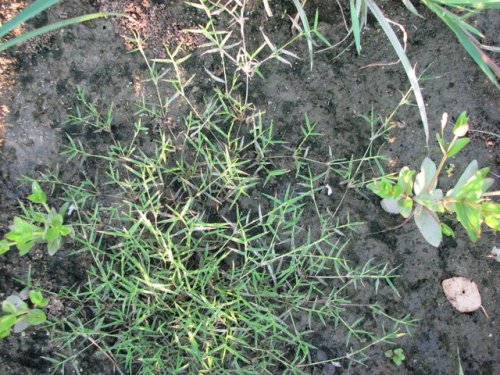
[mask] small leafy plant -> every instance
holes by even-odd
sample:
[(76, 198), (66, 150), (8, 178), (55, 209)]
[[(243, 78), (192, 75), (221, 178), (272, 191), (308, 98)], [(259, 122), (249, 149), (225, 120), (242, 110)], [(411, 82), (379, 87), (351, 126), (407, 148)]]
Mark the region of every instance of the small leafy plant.
[(47, 203), (47, 197), (45, 193), (38, 183), (35, 180), (32, 185), (32, 194), (28, 196), (28, 200), (43, 207), (46, 212), (42, 212), (38, 209), (31, 205), (27, 208), (23, 206), (23, 210), (25, 214), (26, 218), (15, 217), (13, 224), (9, 227), (10, 231), (5, 235), (5, 239), (0, 241), (0, 255), (9, 251), (12, 246), (16, 246), (22, 256), (28, 253), (36, 243), (46, 243), (49, 255), (53, 255), (61, 248), (63, 236), (72, 235), (73, 232), (71, 227), (63, 224), (64, 218), (64, 214), (67, 209), (67, 205), (63, 205), (59, 211), (49, 207)]
[(2, 304), (2, 311), (7, 314), (0, 317), (0, 338), (4, 338), (10, 335), (12, 329), (16, 334), (23, 331), (28, 327), (41, 324), (47, 321), (47, 318), (45, 312), (37, 307), (44, 307), (48, 305), (48, 299), (44, 298), (41, 292), (39, 291), (32, 290), (27, 297), (35, 308), (30, 308), (26, 302), (20, 296), (12, 295), (6, 298)]
[(388, 350), (384, 352), (384, 353), (387, 358), (391, 358), (394, 363), (398, 366), (400, 366), (405, 359), (405, 356), (402, 348), (397, 348), (393, 350)]
[(472, 241), (477, 241), (480, 236), (482, 223), (498, 231), (500, 227), (500, 204), (492, 201), (490, 197), (500, 195), (499, 191), (487, 192), (494, 182), (491, 178), (486, 177), (489, 171), (488, 167), (480, 169), (476, 160), (472, 161), (467, 167), (458, 180), (455, 186), (444, 195), (442, 190), (437, 188), (438, 179), (448, 159), (456, 154), (469, 143), (470, 139), (465, 136), (468, 131), (468, 117), (464, 111), (458, 118), (453, 128), (453, 139), (447, 144), (444, 139), (444, 132), (447, 122), (447, 114), (443, 115), (441, 126), (441, 133), (436, 135), (443, 156), (438, 166), (427, 156), (422, 163), (420, 173), (405, 167), (401, 169), (397, 182), (384, 177), (367, 185), (367, 187), (383, 199), (381, 203), (383, 209), (389, 213), (400, 214), (408, 220), (413, 216), (419, 230), (428, 243), (436, 247), (441, 243), (443, 234), (453, 236), (453, 230), (445, 224), (440, 222), (438, 215), (446, 212), (454, 213)]

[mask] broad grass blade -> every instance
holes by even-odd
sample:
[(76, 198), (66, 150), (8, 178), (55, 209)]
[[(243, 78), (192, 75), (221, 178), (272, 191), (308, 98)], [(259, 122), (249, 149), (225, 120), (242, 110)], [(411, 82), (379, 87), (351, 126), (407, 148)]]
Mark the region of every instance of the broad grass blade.
[(387, 36), (399, 58), (409, 80), (416, 99), (424, 129), (427, 146), (429, 139), (429, 128), (425, 105), (421, 91), (415, 71), (411, 65), (409, 60), (401, 44), (392, 28), (380, 9), (373, 0), (365, 0), (368, 6)]
[(404, 5), (405, 5), (407, 9), (415, 15), (419, 17), (423, 18), (416, 9), (413, 4), (410, 0), (402, 0)]
[(464, 48), (489, 79), (495, 86), (499, 90), (500, 86), (496, 77), (500, 77), (500, 67), (482, 50), (479, 42), (465, 29), (455, 20), (456, 15), (437, 5), (427, 1), (426, 4), (449, 28), (453, 31)]
[(500, 9), (500, 2), (497, 0), (432, 0), (432, 2), (441, 4), (446, 6), (453, 7), (467, 7), (481, 9)]
[(0, 38), (4, 36), (17, 26), (29, 19), (37, 15), (46, 9), (60, 2), (62, 0), (36, 0), (35, 2), (23, 9), (20, 13), (3, 25), (0, 29)]
[(350, 0), (351, 23), (351, 26), (354, 37), (357, 53), (360, 54), (361, 50), (361, 29), (359, 21), (359, 15), (355, 0)]
[(110, 16), (122, 16), (121, 14), (115, 13), (100, 12), (72, 18), (51, 24), (46, 26), (23, 34), (17, 37), (8, 40), (0, 45), (0, 51), (2, 51), (13, 46), (17, 44), (22, 43), (29, 39), (46, 33), (57, 29), (75, 24), (84, 22), (92, 20), (99, 18)]
[(293, 0), (293, 2), (296, 8), (302, 23), (303, 29), (304, 27), (304, 32), (307, 42), (309, 53), (311, 71), (313, 67), (313, 43), (311, 37), (311, 29), (304, 9), (299, 0)]

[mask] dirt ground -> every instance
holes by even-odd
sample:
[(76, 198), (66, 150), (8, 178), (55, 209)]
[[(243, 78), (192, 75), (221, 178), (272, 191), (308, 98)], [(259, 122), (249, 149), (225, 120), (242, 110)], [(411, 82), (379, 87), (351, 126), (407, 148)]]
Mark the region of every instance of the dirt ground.
[[(150, 57), (164, 57), (163, 43), (175, 45), (181, 41), (194, 54), (187, 67), (199, 77), (195, 91), (200, 97), (213, 86), (202, 67), (212, 68), (210, 59), (202, 56), (196, 47), (203, 42), (183, 30), (196, 24), (200, 15), (176, 0), (151, 0), (123, 2), (118, 0), (68, 0), (29, 22), (28, 27), (38, 27), (61, 18), (102, 10), (126, 12), (136, 21), (99, 20), (58, 31), (0, 55), (0, 131), (2, 135), (0, 159), (0, 235), (4, 234), (17, 209), (17, 200), (25, 197), (30, 187), (18, 181), (24, 175), (35, 177), (58, 169), (64, 179), (75, 179), (76, 172), (59, 153), (68, 135), (79, 131), (66, 122), (75, 105), (77, 87), (83, 87), (97, 103), (116, 106), (113, 127), (122, 128), (124, 138), (133, 125), (134, 103), (140, 102), (147, 68), (139, 55), (128, 53), (128, 45), (122, 36), (129, 36), (133, 27), (145, 37)], [(370, 259), (399, 269), (395, 283), (401, 296), (382, 291), (378, 295), (359, 289), (360, 298), (379, 303), (387, 313), (399, 316), (407, 314), (420, 320), (410, 334), (399, 340), (407, 359), (399, 368), (384, 358), (384, 347), (376, 347), (368, 353), (367, 367), (356, 366), (348, 370), (337, 369), (335, 373), (370, 374), (457, 374), (457, 348), (465, 374), (494, 374), (500, 371), (498, 281), (499, 263), (485, 257), (498, 242), (496, 234), (486, 230), (478, 243), (471, 243), (462, 229), (457, 229), (457, 238), (447, 240), (437, 249), (427, 245), (412, 222), (398, 230), (377, 234), (372, 233), (399, 224), (401, 219), (386, 214), (379, 206), (379, 200), (367, 191), (352, 191), (347, 196), (341, 215), (365, 222), (346, 250), (353, 261), (363, 263)], [(303, 58), (290, 66), (272, 61), (262, 69), (265, 80), (255, 77), (251, 84), (250, 100), (274, 122), (278, 138), (293, 142), (300, 136), (299, 129), (306, 113), (324, 135), (310, 153), (317, 156), (327, 153), (330, 147), (335, 157), (361, 156), (369, 143), (369, 130), (358, 115), (373, 110), (384, 117), (392, 111), (409, 85), (401, 65), (365, 66), (397, 60), (391, 47), (374, 19), (369, 18), (363, 37), (363, 51), (358, 57), (353, 45), (340, 55), (342, 48), (315, 54), (314, 68), (310, 70), (305, 41), (292, 50)], [(448, 29), (422, 7), (418, 7), (426, 19), (413, 17), (400, 2), (381, 1), (381, 5), (389, 17), (405, 26), (408, 36), (408, 56), (426, 76), (422, 83), (432, 134), (438, 131), (441, 114), (446, 111), (454, 118), (466, 110), (471, 118), (471, 144), (453, 160), (457, 171), (444, 185), (451, 184), (471, 159), (477, 159), (480, 166), (490, 166), (494, 177), (500, 173), (498, 140), (482, 132), (499, 132), (500, 94), (468, 56)], [(13, 251), (0, 258), (0, 301), (20, 287), (16, 279), (26, 279), (29, 268), (45, 289), (54, 290), (80, 282), (86, 277), (76, 258), (68, 257), (61, 252), (52, 257), (34, 251), (22, 260)], [(41, 357), (54, 355), (59, 349), (51, 345), (48, 331), (40, 328), (0, 341), (0, 373), (5, 374), (49, 374), (49, 364)], [(390, 167), (394, 172), (406, 164), (416, 169), (427, 154), (423, 130), (415, 106), (405, 106), (396, 115), (397, 123), (381, 151), (391, 159)], [(441, 289), (441, 281), (452, 276), (466, 276), (478, 284), (489, 319), (479, 312), (461, 315), (450, 306)], [(259, 26), (263, 26), (270, 38), (278, 44), (292, 36), (288, 16), (294, 14), (293, 2), (287, 1), (271, 2), (275, 17), (266, 18), (259, 0), (250, 8), (248, 32), (260, 37)], [(312, 13), (320, 8), (320, 25), (326, 38), (336, 44), (346, 33), (338, 2), (326, 0), (311, 0), (306, 9)], [(488, 38), (484, 44), (500, 45), (499, 16), (498, 12), (481, 15), (476, 25)], [(335, 353), (338, 340), (332, 327), (318, 333), (315, 344), (328, 355)], [(95, 356), (91, 362), (80, 361), (81, 374), (108, 373)], [(342, 194), (319, 196), (319, 205), (336, 207)], [(2, 0), (0, 17), (6, 17), (7, 12), (23, 2)], [(439, 158), (439, 149), (431, 137), (430, 155)], [(348, 2), (342, 2), (343, 12), (348, 14)]]

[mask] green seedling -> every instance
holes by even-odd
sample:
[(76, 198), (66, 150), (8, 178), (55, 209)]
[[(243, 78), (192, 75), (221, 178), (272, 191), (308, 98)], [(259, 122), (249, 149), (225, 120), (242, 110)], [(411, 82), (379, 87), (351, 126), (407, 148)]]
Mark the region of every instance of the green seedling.
[(456, 168), (455, 164), (451, 163), (445, 167), (445, 170), (448, 177), (454, 176)]
[(0, 317), (0, 338), (4, 338), (10, 335), (11, 331), (18, 333), (23, 331), (28, 327), (41, 324), (47, 321), (47, 318), (45, 312), (37, 307), (44, 307), (48, 305), (48, 299), (44, 298), (41, 292), (33, 290), (29, 292), (29, 299), (34, 308), (30, 308), (26, 302), (21, 297), (13, 294), (5, 299), (2, 304), (2, 311), (7, 314)]
[(398, 366), (400, 366), (405, 359), (405, 356), (402, 348), (397, 348), (393, 350), (388, 350), (384, 352), (384, 353), (387, 358), (391, 358), (394, 363)]
[(413, 216), (419, 230), (428, 243), (436, 247), (441, 243), (443, 234), (448, 235), (453, 235), (453, 230), (445, 224), (440, 222), (438, 215), (446, 212), (453, 213), (465, 229), (471, 241), (477, 241), (481, 234), (481, 227), (483, 223), (495, 230), (500, 229), (500, 204), (492, 201), (490, 197), (499, 196), (500, 191), (487, 192), (494, 182), (492, 178), (487, 178), (489, 167), (479, 169), (477, 161), (472, 161), (464, 171), (454, 187), (445, 194), (442, 190), (437, 188), (438, 179), (448, 159), (456, 154), (469, 143), (470, 139), (465, 136), (468, 131), (468, 117), (464, 111), (458, 118), (453, 129), (453, 138), (449, 144), (444, 141), (444, 131), (447, 121), (447, 114), (443, 115), (441, 134), (436, 135), (443, 156), (438, 166), (427, 156), (422, 163), (420, 173), (405, 167), (400, 172), (396, 183), (387, 178), (382, 178), (367, 185), (367, 187), (383, 199), (381, 203), (383, 209), (389, 213), (400, 214), (408, 220)]
[(463, 367), (462, 366), (460, 356), (460, 352), (458, 347), (457, 346), (457, 351), (458, 367), (458, 375), (464, 375)]
[(53, 255), (61, 248), (63, 236), (72, 235), (73, 232), (71, 227), (63, 224), (64, 219), (64, 214), (67, 210), (67, 205), (63, 205), (59, 211), (49, 207), (47, 203), (47, 197), (45, 193), (38, 183), (35, 180), (32, 185), (32, 194), (28, 196), (28, 200), (43, 207), (46, 212), (42, 212), (37, 208), (31, 205), (28, 207), (23, 207), (25, 218), (15, 217), (13, 223), (9, 228), (4, 240), (0, 240), (0, 254), (6, 253), (13, 246), (17, 247), (21, 255), (28, 253), (36, 243), (46, 243), (49, 255)]

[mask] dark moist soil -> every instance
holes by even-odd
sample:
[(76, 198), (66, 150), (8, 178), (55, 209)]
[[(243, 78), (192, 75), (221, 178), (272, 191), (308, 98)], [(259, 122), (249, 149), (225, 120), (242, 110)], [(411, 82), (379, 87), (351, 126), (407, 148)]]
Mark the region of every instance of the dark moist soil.
[[(141, 101), (141, 92), (151, 95), (144, 81), (147, 69), (140, 55), (128, 53), (128, 43), (121, 36), (130, 36), (134, 27), (146, 39), (149, 57), (164, 57), (163, 43), (174, 47), (181, 42), (194, 54), (188, 66), (200, 79), (191, 92), (201, 98), (214, 85), (203, 71), (204, 66), (214, 71), (213, 61), (195, 49), (202, 41), (183, 31), (201, 19), (199, 14), (185, 7), (181, 1), (157, 0), (131, 1), (69, 0), (29, 22), (27, 28), (39, 27), (62, 18), (102, 10), (125, 12), (136, 21), (100, 20), (57, 31), (0, 55), (0, 130), (3, 134), (0, 162), (0, 235), (4, 234), (18, 208), (18, 199), (25, 199), (30, 187), (18, 181), (23, 176), (39, 177), (58, 168), (62, 180), (78, 183), (78, 169), (59, 155), (66, 134), (83, 135), (66, 121), (75, 106), (77, 85), (85, 89), (93, 100), (105, 107), (115, 103), (114, 132), (124, 138), (130, 133), (134, 118), (134, 103)], [(374, 374), (458, 374), (457, 348), (466, 374), (499, 374), (498, 288), (497, 277), (500, 264), (485, 257), (497, 242), (496, 235), (487, 229), (478, 243), (471, 243), (463, 231), (452, 221), (458, 237), (445, 240), (437, 250), (423, 240), (412, 222), (395, 231), (371, 234), (400, 223), (400, 219), (383, 212), (376, 197), (366, 191), (351, 191), (344, 202), (341, 216), (365, 222), (347, 249), (350, 258), (361, 265), (373, 258), (375, 263), (387, 263), (401, 275), (395, 282), (401, 296), (397, 296), (383, 288), (377, 296), (369, 289), (358, 289), (360, 300), (379, 303), (392, 316), (410, 315), (421, 320), (410, 334), (399, 341), (407, 358), (398, 368), (384, 357), (385, 346), (378, 346), (370, 351), (366, 367), (356, 366), (348, 370), (337, 369), (335, 373)], [(360, 57), (352, 45), (338, 57), (344, 46), (315, 55), (314, 68), (310, 69), (304, 40), (292, 50), (303, 58), (289, 66), (274, 61), (263, 68), (264, 79), (256, 78), (251, 82), (250, 100), (275, 123), (277, 137), (294, 144), (300, 136), (299, 128), (306, 113), (324, 135), (313, 146), (309, 155), (325, 160), (330, 147), (336, 157), (361, 156), (369, 142), (369, 128), (358, 115), (373, 110), (376, 115), (386, 116), (392, 111), (409, 85), (403, 70), (398, 64), (365, 67), (370, 64), (391, 62), (396, 59), (391, 47), (374, 19), (369, 16)], [(477, 159), (481, 166), (490, 166), (494, 176), (499, 174), (498, 139), (476, 131), (499, 133), (500, 95), (464, 51), (449, 30), (421, 6), (416, 6), (426, 19), (415, 18), (398, 2), (380, 1), (382, 8), (392, 19), (405, 26), (408, 37), (407, 54), (426, 78), (422, 83), (432, 134), (438, 131), (441, 115), (445, 110), (453, 119), (465, 109), (471, 117), (471, 144), (452, 161), (457, 171), (444, 186), (454, 181), (470, 160)], [(67, 256), (71, 244), (51, 258), (43, 251), (35, 251), (20, 259), (14, 251), (2, 256), (0, 262), (0, 300), (22, 288), (21, 280), (27, 280), (29, 270), (35, 284), (52, 292), (85, 281), (85, 257)], [(33, 329), (0, 341), (0, 373), (8, 375), (49, 373), (49, 364), (42, 357), (56, 355), (60, 350), (51, 343), (49, 330)], [(395, 115), (397, 123), (382, 151), (390, 160), (388, 169), (394, 172), (406, 164), (416, 169), (427, 154), (423, 130), (415, 107), (405, 106)], [(260, 39), (259, 25), (276, 45), (292, 36), (288, 15), (295, 14), (292, 1), (271, 2), (274, 17), (266, 18), (260, 1), (249, 7), (248, 37)], [(478, 284), (489, 320), (481, 313), (460, 314), (451, 307), (442, 292), (441, 281), (452, 276), (466, 276)], [(320, 9), (320, 25), (327, 39), (336, 44), (347, 32), (336, 1), (312, 0), (306, 5), (309, 12)], [(487, 37), (484, 44), (500, 46), (498, 11), (480, 15), (476, 25)], [(112, 371), (103, 356), (90, 351), (76, 363), (82, 374), (108, 374)], [(337, 343), (342, 341), (333, 328), (320, 331), (314, 343), (328, 356), (337, 352)], [(335, 209), (345, 188), (332, 176), (334, 194), (318, 196), (318, 204)], [(23, 2), (5, 0), (0, 5), (0, 21)], [(54, 316), (65, 315), (65, 307), (54, 297), (50, 304)], [(88, 133), (97, 150), (106, 143), (105, 136)], [(439, 151), (431, 135), (430, 154), (437, 160)], [(164, 126), (181, 121), (174, 110), (172, 116)], [(342, 2), (343, 13), (348, 15), (348, 2)], [(332, 373), (326, 368), (314, 373)]]

